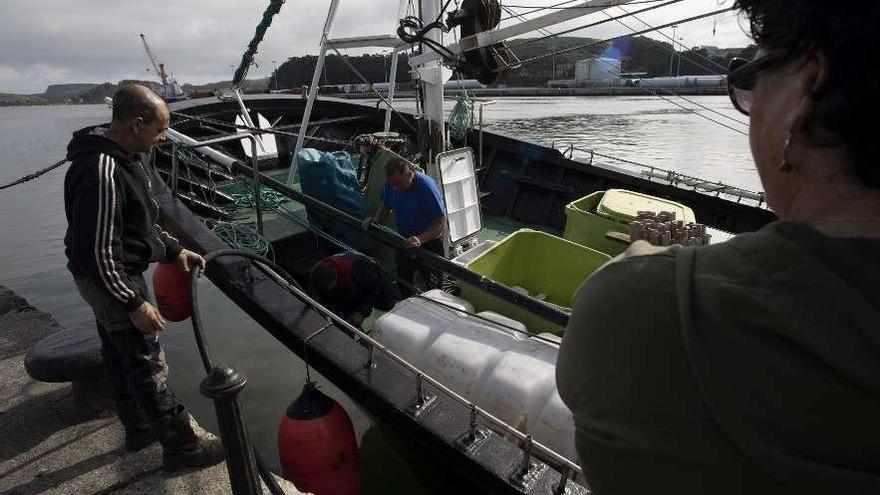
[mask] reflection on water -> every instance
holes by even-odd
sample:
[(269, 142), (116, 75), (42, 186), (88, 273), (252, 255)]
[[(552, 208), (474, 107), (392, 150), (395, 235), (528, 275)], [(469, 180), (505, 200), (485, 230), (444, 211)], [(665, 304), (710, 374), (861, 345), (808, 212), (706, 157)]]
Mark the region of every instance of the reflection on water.
[[(747, 138), (684, 111), (661, 100), (647, 97), (569, 97), (561, 98), (506, 98), (484, 109), (485, 128), (564, 148), (573, 145), (580, 148), (760, 190), (749, 154)], [(0, 270), (0, 283), (14, 289), (39, 308), (51, 312), (62, 325), (70, 326), (91, 321), (90, 311), (80, 299), (65, 266), (63, 239), (66, 223), (63, 206), (63, 168), (34, 181), (0, 192), (0, 252), (4, 258)], [(282, 413), (304, 385), (304, 365), (206, 280), (200, 281), (200, 295), (209, 341), (217, 361), (236, 366), (250, 377), (244, 396), (245, 412), (255, 445), (271, 464), (276, 464), (275, 431)], [(104, 105), (0, 108), (0, 183), (5, 183), (62, 159), (71, 133), (80, 127), (109, 120), (109, 111)], [(368, 415), (325, 380), (319, 381), (324, 391), (341, 402), (351, 416), (360, 439), (365, 490), (369, 493), (423, 493), (438, 473), (427, 461), (406, 462), (430, 456), (398, 446), (392, 435), (375, 426)], [(201, 396), (197, 386), (203, 374), (189, 323), (171, 324), (162, 336), (168, 350), (172, 384), (179, 396), (203, 423), (216, 431), (212, 404)], [(717, 111), (736, 117), (726, 97), (692, 97), (696, 101)], [(412, 101), (399, 101), (397, 107), (413, 111)], [(587, 152), (576, 151), (575, 156), (587, 157)]]

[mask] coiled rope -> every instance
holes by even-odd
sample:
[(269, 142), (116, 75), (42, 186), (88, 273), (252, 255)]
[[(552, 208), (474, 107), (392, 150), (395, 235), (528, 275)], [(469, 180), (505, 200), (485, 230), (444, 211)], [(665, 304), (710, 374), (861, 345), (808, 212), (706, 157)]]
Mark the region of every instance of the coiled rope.
[[(270, 254), (271, 246), (267, 239), (253, 228), (247, 225), (233, 223), (222, 221), (212, 221), (210, 227), (213, 232), (224, 241), (235, 249), (263, 256)], [(274, 253), (269, 257), (274, 258)]]

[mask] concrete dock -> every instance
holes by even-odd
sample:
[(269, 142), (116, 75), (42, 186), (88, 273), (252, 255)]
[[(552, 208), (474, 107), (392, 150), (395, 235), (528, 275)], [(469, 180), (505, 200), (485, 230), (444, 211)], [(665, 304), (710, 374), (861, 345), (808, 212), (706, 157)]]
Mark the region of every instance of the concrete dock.
[[(210, 468), (167, 474), (161, 468), (161, 448), (157, 443), (140, 452), (128, 455), (124, 453), (122, 428), (108, 400), (93, 400), (88, 405), (74, 401), (70, 383), (44, 383), (33, 380), (25, 373), (24, 360), (30, 347), (43, 338), (61, 329), (51, 316), (30, 306), (26, 301), (0, 285), (0, 495), (71, 494), (231, 494), (226, 465), (221, 463)], [(290, 482), (278, 479), (287, 494), (300, 494)], [(264, 486), (263, 493), (270, 493)]]

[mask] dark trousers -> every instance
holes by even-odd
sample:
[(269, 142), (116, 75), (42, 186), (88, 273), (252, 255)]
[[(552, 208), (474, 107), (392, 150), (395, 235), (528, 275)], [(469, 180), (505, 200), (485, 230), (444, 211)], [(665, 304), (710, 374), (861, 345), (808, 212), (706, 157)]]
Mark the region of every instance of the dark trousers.
[[(76, 279), (77, 285), (82, 296), (92, 308), (96, 318), (98, 332), (102, 343), (102, 354), (108, 380), (113, 390), (120, 419), (128, 430), (146, 428), (149, 422), (155, 422), (176, 412), (178, 403), (167, 383), (168, 370), (163, 349), (159, 342), (157, 334), (144, 334), (132, 324), (127, 311), (122, 304), (105, 293), (90, 280)], [(142, 277), (136, 283), (141, 294), (147, 295), (146, 284)]]
[[(427, 289), (440, 288), (442, 284), (442, 272), (432, 269), (421, 263), (413, 256), (411, 250), (401, 250), (396, 252), (397, 276), (407, 283), (414, 285), (420, 289)], [(442, 240), (438, 239), (422, 245), (421, 247), (442, 257), (445, 257)], [(400, 288), (404, 298), (413, 295), (413, 290), (402, 283)], [(417, 281), (416, 273), (420, 274), (420, 281)]]

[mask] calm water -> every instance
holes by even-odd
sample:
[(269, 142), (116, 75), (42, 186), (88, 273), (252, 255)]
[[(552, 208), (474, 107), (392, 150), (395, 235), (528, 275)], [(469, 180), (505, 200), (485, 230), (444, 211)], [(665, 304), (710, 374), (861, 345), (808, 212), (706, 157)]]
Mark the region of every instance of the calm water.
[[(648, 97), (597, 97), (589, 98), (507, 98), (485, 108), (486, 127), (560, 147), (574, 146), (757, 190), (761, 190), (748, 151), (747, 138), (684, 111), (664, 101)], [(54, 315), (64, 327), (90, 322), (93, 316), (80, 298), (65, 265), (63, 238), (66, 226), (63, 207), (63, 167), (37, 180), (0, 192), (0, 257), (0, 283), (23, 295), (35, 306)], [(275, 434), (279, 417), (304, 384), (304, 365), (219, 292), (204, 278), (199, 291), (214, 359), (233, 365), (246, 372), (250, 380), (244, 395), (245, 412), (254, 441), (266, 460), (276, 464)], [(72, 131), (88, 125), (109, 120), (109, 110), (104, 105), (41, 107), (0, 107), (0, 185), (61, 160)], [(418, 493), (426, 491), (403, 459), (415, 456), (392, 447), (389, 434), (326, 380), (320, 380), (323, 390), (341, 402), (353, 419), (361, 442), (361, 462), (366, 493)], [(170, 363), (172, 387), (201, 423), (216, 432), (213, 407), (197, 390), (202, 373), (189, 323), (171, 324), (162, 335)], [(736, 116), (726, 97), (692, 97), (701, 104), (731, 116)], [(411, 109), (411, 102), (400, 102), (400, 109)]]

